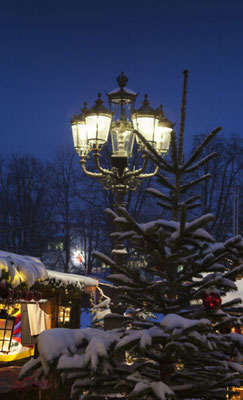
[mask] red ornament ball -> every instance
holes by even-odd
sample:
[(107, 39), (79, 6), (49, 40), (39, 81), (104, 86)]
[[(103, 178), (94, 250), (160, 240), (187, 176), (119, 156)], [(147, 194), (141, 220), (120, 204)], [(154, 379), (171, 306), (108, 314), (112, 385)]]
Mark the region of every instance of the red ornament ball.
[(206, 310), (211, 311), (215, 311), (219, 309), (221, 305), (222, 301), (222, 299), (219, 293), (215, 292), (211, 292), (209, 293), (205, 293), (204, 297), (203, 298), (203, 303)]

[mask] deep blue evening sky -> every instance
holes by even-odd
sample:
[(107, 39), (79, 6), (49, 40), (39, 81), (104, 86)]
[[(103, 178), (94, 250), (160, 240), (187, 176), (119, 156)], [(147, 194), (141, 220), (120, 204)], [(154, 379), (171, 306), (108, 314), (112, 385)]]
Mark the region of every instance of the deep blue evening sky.
[(79, 111), (85, 99), (91, 107), (99, 90), (103, 94), (117, 86), (115, 79), (122, 69), (129, 77), (128, 87), (140, 93), (137, 104), (141, 102), (143, 96), (147, 91), (153, 107), (162, 103), (167, 116), (172, 121), (179, 120), (183, 78), (182, 71), (189, 68), (188, 107), (185, 136), (188, 149), (194, 133), (208, 132), (218, 125), (223, 125), (225, 134), (242, 132), (243, 94), (243, 2), (239, 0), (122, 0), (103, 1), (45, 0), (0, 1), (0, 40), (1, 55), (0, 72), (1, 80), (0, 91), (1, 105), (0, 109), (1, 131), (0, 152), (27, 152), (43, 159), (50, 158), (51, 151), (60, 143), (71, 143), (70, 117)]

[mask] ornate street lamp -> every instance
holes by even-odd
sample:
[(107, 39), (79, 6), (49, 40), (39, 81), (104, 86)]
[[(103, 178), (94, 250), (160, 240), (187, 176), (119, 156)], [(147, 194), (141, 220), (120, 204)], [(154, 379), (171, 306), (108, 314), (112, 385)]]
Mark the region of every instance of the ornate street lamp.
[[(154, 176), (159, 171), (157, 166), (152, 173), (144, 173), (148, 160), (148, 154), (141, 141), (136, 137), (138, 145), (138, 149), (142, 150), (143, 164), (141, 168), (129, 170), (128, 159), (132, 156), (135, 133), (137, 129), (145, 138), (157, 151), (160, 155), (168, 153), (173, 124), (165, 117), (161, 107), (155, 110), (150, 105), (146, 94), (141, 107), (135, 110), (136, 93), (126, 87), (128, 79), (122, 72), (117, 79), (119, 87), (108, 93), (107, 94), (110, 110), (106, 109), (99, 93), (95, 105), (88, 110), (85, 102), (82, 112), (79, 116), (74, 115), (71, 121), (74, 145), (76, 151), (80, 158), (80, 165), (86, 174), (99, 180), (103, 185), (105, 189), (112, 190), (116, 199), (116, 207), (125, 206), (124, 200), (125, 196), (129, 190), (135, 190), (142, 180)], [(111, 170), (105, 169), (101, 166), (99, 161), (101, 148), (108, 142), (109, 131), (111, 135), (112, 149), (111, 161), (112, 165)], [(117, 239), (113, 252), (116, 257), (116, 262), (121, 263), (122, 257), (118, 255), (126, 253), (123, 243)], [(98, 172), (91, 172), (86, 169), (86, 159), (89, 152), (93, 153)]]

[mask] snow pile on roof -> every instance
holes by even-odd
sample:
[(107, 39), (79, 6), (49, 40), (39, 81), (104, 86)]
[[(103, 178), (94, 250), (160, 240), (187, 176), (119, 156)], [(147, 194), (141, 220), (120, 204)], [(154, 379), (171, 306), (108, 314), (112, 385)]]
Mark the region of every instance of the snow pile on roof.
[(72, 274), (60, 272), (59, 271), (47, 270), (48, 277), (47, 278), (48, 280), (53, 279), (57, 280), (61, 285), (61, 286), (65, 287), (70, 284), (75, 285), (82, 288), (83, 286), (87, 287), (88, 286), (98, 286), (98, 280), (88, 277), (81, 275)]
[(32, 287), (37, 281), (46, 281), (48, 285), (48, 280), (54, 279), (59, 282), (61, 286), (65, 287), (70, 284), (75, 285), (80, 288), (92, 286), (98, 286), (98, 280), (84, 276), (59, 272), (55, 271), (47, 270), (44, 264), (37, 258), (29, 256), (18, 255), (16, 254), (3, 251), (0, 251), (0, 280), (3, 273), (4, 272), (9, 275), (9, 282), (12, 288), (16, 288), (18, 286), (22, 283), (25, 283), (28, 287)]
[(12, 288), (15, 288), (22, 283), (24, 283), (29, 287), (33, 286), (37, 280), (43, 281), (48, 277), (46, 269), (44, 265), (38, 258), (27, 256), (19, 255), (3, 251), (0, 251), (0, 278), (3, 271), (8, 273), (10, 277), (10, 283)]

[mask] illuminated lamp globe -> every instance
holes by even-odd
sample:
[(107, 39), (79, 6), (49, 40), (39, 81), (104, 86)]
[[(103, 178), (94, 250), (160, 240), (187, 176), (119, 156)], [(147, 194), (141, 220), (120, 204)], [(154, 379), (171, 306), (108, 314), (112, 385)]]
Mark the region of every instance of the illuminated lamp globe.
[(137, 93), (127, 88), (126, 86), (128, 79), (123, 72), (117, 78), (117, 80), (119, 87), (106, 94), (109, 101), (110, 110), (113, 114), (111, 126), (111, 134), (113, 157), (131, 157), (133, 149), (134, 141), (134, 136), (133, 127), (131, 119), (131, 112), (134, 108)]
[(79, 156), (86, 155), (89, 151), (89, 149), (87, 137), (87, 131), (85, 121), (84, 114), (87, 108), (86, 107), (86, 103), (84, 103), (84, 109), (83, 107), (82, 112), (83, 113), (78, 116), (74, 114), (73, 118), (71, 119), (71, 123), (73, 139), (75, 151), (77, 152)]
[(222, 303), (222, 299), (219, 293), (217, 292), (212, 292), (214, 291), (207, 293), (204, 294), (203, 300), (203, 304), (206, 310), (209, 311), (217, 311), (220, 307)]
[[(159, 118), (157, 111), (150, 107), (147, 94), (145, 94), (145, 97), (141, 107), (132, 113), (132, 120), (134, 129), (140, 132), (148, 142), (156, 148), (156, 131), (158, 126)], [(137, 136), (136, 139), (141, 148), (141, 141)]]
[(86, 110), (84, 115), (87, 132), (87, 138), (88, 144), (97, 149), (107, 142), (109, 132), (112, 118), (112, 113), (107, 109), (103, 105), (103, 103), (100, 92), (94, 106)]
[(172, 134), (174, 124), (166, 118), (162, 109), (161, 105), (159, 109), (160, 116), (158, 124), (156, 130), (155, 139), (156, 137), (156, 142), (157, 144), (156, 149), (160, 154), (167, 153), (169, 149), (171, 138), (171, 132)]

